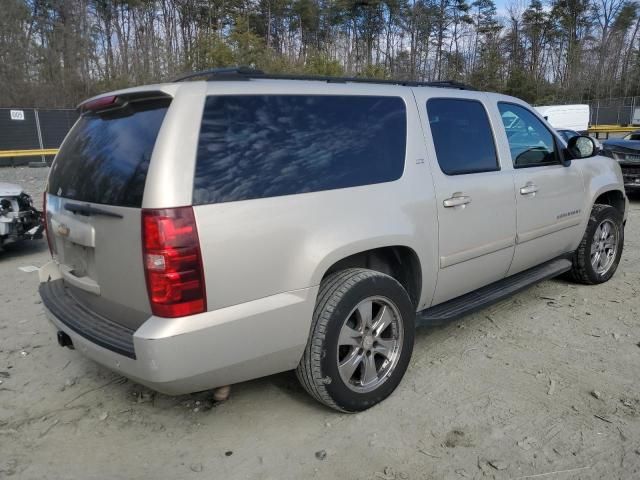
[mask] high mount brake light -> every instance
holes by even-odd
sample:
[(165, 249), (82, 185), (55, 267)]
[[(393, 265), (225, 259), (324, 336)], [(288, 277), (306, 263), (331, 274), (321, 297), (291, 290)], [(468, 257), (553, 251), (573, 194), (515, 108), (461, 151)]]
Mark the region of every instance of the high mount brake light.
[(194, 213), (191, 206), (167, 209), (143, 209), (142, 214), (143, 255), (148, 294), (153, 314), (158, 316), (172, 318), (196, 314), (206, 311), (206, 294), (201, 254)]
[(91, 100), (80, 105), (80, 109), (83, 111), (97, 111), (116, 106), (120, 103), (118, 97), (114, 95), (110, 95)]

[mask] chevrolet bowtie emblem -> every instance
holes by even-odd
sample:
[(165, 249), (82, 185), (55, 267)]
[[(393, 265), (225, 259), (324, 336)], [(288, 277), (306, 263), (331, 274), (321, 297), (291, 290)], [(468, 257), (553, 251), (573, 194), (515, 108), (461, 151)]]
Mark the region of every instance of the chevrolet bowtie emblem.
[(67, 237), (69, 236), (70, 232), (70, 231), (69, 227), (63, 224), (60, 224), (57, 228), (57, 232), (60, 236)]

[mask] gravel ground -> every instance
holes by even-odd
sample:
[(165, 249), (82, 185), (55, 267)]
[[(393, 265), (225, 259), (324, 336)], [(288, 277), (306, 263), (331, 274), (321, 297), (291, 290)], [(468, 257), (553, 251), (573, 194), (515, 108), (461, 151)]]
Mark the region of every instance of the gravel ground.
[[(213, 407), (209, 393), (177, 397), (164, 396), (137, 385), (56, 344), (37, 295), (37, 274), (18, 271), (20, 266), (40, 266), (48, 260), (46, 241), (24, 243), (0, 254), (0, 477), (32, 479), (247, 478), (463, 479), (467, 478), (640, 479), (640, 197), (632, 200), (623, 259), (615, 277), (605, 285), (588, 287), (557, 280), (543, 282), (512, 298), (446, 326), (418, 331), (412, 362), (398, 390), (384, 403), (359, 415), (336, 414), (314, 402), (298, 386), (292, 374), (282, 374), (234, 386), (230, 401)], [(46, 169), (0, 169), (0, 180), (20, 182), (40, 202)]]

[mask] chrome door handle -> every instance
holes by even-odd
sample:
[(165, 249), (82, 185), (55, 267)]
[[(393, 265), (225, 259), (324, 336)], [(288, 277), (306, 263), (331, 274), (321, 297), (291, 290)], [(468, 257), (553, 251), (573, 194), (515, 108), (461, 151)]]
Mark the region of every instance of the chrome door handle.
[(461, 206), (463, 207), (471, 202), (471, 197), (463, 195), (455, 195), (450, 198), (443, 200), (443, 205), (445, 208), (449, 208)]
[(526, 185), (520, 188), (520, 194), (523, 195), (535, 195), (535, 194), (538, 190), (538, 186), (532, 183), (527, 183)]

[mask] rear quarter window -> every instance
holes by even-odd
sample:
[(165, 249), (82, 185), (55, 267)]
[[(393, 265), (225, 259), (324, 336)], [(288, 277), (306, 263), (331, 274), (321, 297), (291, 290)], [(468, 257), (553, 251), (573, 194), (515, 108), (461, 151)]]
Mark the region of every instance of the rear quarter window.
[(169, 105), (168, 99), (159, 101), (131, 102), (127, 107), (106, 113), (89, 113), (81, 116), (69, 133), (52, 167), (49, 178), (49, 193), (70, 199), (94, 203), (137, 208), (141, 207), (146, 177), (151, 157), (158, 133)]
[(406, 109), (403, 99), (396, 97), (281, 95), (208, 96), (205, 106), (200, 134), (194, 183), (193, 204), (204, 204), (262, 198), (344, 188), (393, 181), (401, 177), (404, 167), (406, 144)]

